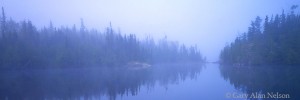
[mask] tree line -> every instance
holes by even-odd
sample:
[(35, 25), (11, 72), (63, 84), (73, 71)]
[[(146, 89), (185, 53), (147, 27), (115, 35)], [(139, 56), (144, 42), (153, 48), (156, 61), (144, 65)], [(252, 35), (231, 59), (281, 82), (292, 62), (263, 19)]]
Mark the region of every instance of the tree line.
[(17, 22), (11, 19), (7, 19), (3, 7), (2, 8), (2, 15), (0, 18), (1, 22), (0, 45), (0, 68), (24, 69), (31, 68), (74, 67), (99, 66), (114, 67), (121, 66), (130, 62), (160, 63), (167, 62), (182, 62), (193, 61), (200, 62), (204, 60), (197, 46), (191, 46), (189, 47), (174, 41), (168, 41), (166, 37), (158, 41), (154, 41), (154, 39), (148, 35), (146, 39), (139, 39), (133, 34), (121, 34), (121, 32), (116, 32), (111, 25), (102, 32), (94, 29), (87, 29), (84, 24), (83, 20), (81, 20), (81, 24), (79, 30), (75, 25), (72, 27), (54, 27), (51, 21), (49, 26), (38, 29), (33, 25), (31, 21), (26, 20), (19, 22)]
[(291, 7), (291, 12), (286, 14), (283, 9), (282, 14), (273, 15), (270, 17), (266, 16), (263, 23), (261, 17), (256, 17), (256, 19), (251, 22), (251, 26), (248, 28), (248, 32), (246, 32), (237, 37), (234, 42), (224, 47), (220, 54), (220, 62), (224, 64), (241, 65), (299, 65), (300, 63), (300, 14), (295, 14), (295, 10), (298, 6), (295, 5)]

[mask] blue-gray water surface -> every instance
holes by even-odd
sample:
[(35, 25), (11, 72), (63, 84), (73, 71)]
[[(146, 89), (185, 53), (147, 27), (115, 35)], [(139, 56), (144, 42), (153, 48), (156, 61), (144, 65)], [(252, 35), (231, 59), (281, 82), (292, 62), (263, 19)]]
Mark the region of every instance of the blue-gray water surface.
[(205, 64), (185, 63), (183, 64), (160, 64), (154, 65), (149, 68), (88, 68), (72, 69), (20, 70), (0, 71), (0, 99), (3, 100), (99, 100), (97, 99), (106, 100), (219, 100), (242, 99), (295, 99), (299, 98), (299, 91), (300, 79), (299, 68), (295, 67), (241, 67), (221, 66), (217, 64)]

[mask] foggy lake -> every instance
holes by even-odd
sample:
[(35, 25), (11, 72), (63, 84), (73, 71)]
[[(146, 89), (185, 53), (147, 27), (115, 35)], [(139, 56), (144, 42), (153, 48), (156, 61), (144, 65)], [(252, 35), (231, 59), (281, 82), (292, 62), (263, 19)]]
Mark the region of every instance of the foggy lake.
[(146, 69), (110, 68), (95, 68), (61, 69), (35, 70), (25, 70), (1, 71), (0, 74), (0, 99), (3, 100), (68, 100), (99, 100), (97, 99), (106, 100), (160, 100), (200, 100), (204, 99), (225, 100), (236, 98), (243, 98), (238, 95), (256, 93), (263, 94), (272, 93), (287, 94), (292, 98), (297, 98), (300, 89), (299, 86), (300, 82), (299, 75), (299, 68), (295, 67), (284, 67), (268, 68), (260, 67), (242, 68), (226, 66), (221, 66), (218, 64), (206, 64), (206, 65), (194, 63), (181, 63), (179, 64), (158, 64)]
[(287, 99), (300, 100), (300, 49), (300, 0), (47, 0), (0, 0), (0, 100), (233, 100), (237, 99), (248, 100), (276, 100)]

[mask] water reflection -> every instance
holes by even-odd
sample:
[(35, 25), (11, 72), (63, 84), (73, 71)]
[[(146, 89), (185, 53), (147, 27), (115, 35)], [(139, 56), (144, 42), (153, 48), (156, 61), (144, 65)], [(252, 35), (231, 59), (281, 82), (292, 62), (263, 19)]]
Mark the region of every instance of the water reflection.
[(33, 70), (11, 71), (0, 71), (0, 99), (3, 100), (7, 99), (10, 100), (31, 100), (54, 99), (65, 99), (69, 100), (84, 99), (99, 99), (106, 95), (110, 99), (114, 100), (118, 95), (122, 96), (127, 95), (137, 95), (141, 86), (145, 86), (150, 89), (156, 84), (164, 85), (173, 84), (183, 81), (187, 78), (196, 78), (199, 74), (202, 68), (200, 64), (192, 63), (186, 64), (163, 64), (155, 65), (151, 68), (145, 69), (134, 70), (126, 68), (113, 69), (103, 68), (72, 69), (62, 69), (40, 70)]
[[(299, 96), (300, 90), (300, 68), (297, 66), (289, 66), (291, 67), (285, 66), (268, 66), (264, 67), (260, 66), (254, 67), (240, 67), (224, 66), (220, 66), (220, 70), (221, 74), (225, 80), (229, 81), (235, 88), (245, 93), (250, 95), (254, 93), (263, 94), (267, 94), (267, 95), (271, 93), (288, 94), (292, 100), (293, 99), (300, 98), (300, 94)], [(273, 98), (267, 98), (267, 96), (264, 98), (247, 98), (250, 99), (275, 99)]]

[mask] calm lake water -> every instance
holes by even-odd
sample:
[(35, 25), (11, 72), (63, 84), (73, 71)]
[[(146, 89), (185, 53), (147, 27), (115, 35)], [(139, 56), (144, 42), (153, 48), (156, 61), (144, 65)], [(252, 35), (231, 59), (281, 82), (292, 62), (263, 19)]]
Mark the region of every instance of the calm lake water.
[(296, 67), (258, 67), (244, 68), (225, 66), (220, 66), (217, 64), (208, 64), (204, 65), (191, 63), (186, 63), (184, 64), (158, 64), (146, 69), (138, 69), (120, 68), (116, 69), (100, 68), (70, 69), (33, 70), (11, 71), (0, 71), (0, 100), (99, 100), (155, 100), (218, 100), (243, 99), (273, 99), (279, 96), (282, 98), (289, 96), (290, 99), (300, 99), (300, 69)]

